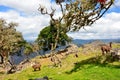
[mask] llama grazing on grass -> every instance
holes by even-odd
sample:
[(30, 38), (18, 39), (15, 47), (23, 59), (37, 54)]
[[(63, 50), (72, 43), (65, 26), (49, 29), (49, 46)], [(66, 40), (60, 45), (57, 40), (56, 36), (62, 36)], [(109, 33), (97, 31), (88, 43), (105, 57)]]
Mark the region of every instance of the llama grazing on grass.
[(105, 55), (105, 51), (107, 55), (108, 51), (109, 53), (112, 48), (112, 42), (110, 42), (109, 45), (105, 45), (101, 46), (102, 55)]
[(34, 63), (31, 63), (31, 65), (34, 70), (34, 71), (39, 70), (41, 70), (41, 64), (36, 62), (32, 62)]

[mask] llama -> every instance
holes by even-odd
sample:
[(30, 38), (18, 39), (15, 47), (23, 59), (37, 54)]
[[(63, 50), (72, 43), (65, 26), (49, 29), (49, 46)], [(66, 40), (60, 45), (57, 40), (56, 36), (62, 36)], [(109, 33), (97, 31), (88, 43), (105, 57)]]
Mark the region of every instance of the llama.
[(105, 45), (101, 46), (102, 55), (106, 54), (105, 53), (106, 51), (106, 53), (110, 52), (110, 51), (112, 48), (112, 42), (110, 42), (109, 45)]
[(113, 61), (114, 60), (118, 59), (120, 62), (120, 49), (116, 48), (111, 51), (111, 56), (113, 57)]
[(41, 64), (36, 62), (32, 63), (31, 64), (31, 65), (34, 70), (34, 71), (39, 70), (41, 70)]

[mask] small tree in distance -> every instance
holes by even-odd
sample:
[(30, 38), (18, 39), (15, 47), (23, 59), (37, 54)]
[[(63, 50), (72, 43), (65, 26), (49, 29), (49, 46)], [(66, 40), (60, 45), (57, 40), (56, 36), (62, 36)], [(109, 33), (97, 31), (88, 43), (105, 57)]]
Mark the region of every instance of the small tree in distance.
[[(63, 32), (66, 33), (70, 31), (77, 31), (86, 26), (91, 26), (95, 21), (100, 19), (111, 6), (114, 2), (114, 0), (55, 0), (51, 0), (51, 1), (56, 3), (60, 7), (62, 16), (57, 19), (55, 18), (54, 17), (56, 9), (54, 9), (51, 7), (52, 12), (48, 12), (48, 11), (44, 6), (43, 8), (40, 4), (40, 7), (38, 9), (41, 13), (42, 14), (44, 15), (45, 14), (49, 15), (51, 19), (50, 20), (50, 26), (54, 28), (54, 26), (57, 30), (56, 35), (54, 39), (55, 39), (55, 42), (50, 44), (52, 45), (52, 52), (53, 53), (50, 53), (55, 55), (54, 50), (55, 50), (58, 43), (58, 38), (60, 37), (59, 32), (60, 34), (60, 29), (63, 28)], [(58, 58), (58, 62), (60, 62), (59, 60)]]

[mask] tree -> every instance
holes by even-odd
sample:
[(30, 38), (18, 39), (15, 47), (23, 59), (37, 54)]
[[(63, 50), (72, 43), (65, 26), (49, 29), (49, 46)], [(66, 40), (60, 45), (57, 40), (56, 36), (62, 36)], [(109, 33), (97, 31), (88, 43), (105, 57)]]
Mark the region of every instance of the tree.
[[(41, 46), (44, 51), (49, 50), (51, 50), (51, 46), (52, 48), (51, 43), (55, 43), (55, 38), (57, 34), (57, 29), (53, 26), (48, 26), (46, 27), (44, 29), (43, 28), (41, 32), (40, 30), (40, 32), (36, 41), (37, 41), (40, 46)], [(63, 28), (60, 28), (59, 37), (58, 38), (58, 42), (56, 47), (59, 46), (65, 45), (71, 41), (71, 38), (68, 37), (66, 33), (63, 32)]]
[(52, 8), (51, 7), (52, 12), (49, 13), (45, 7), (41, 7), (41, 5), (38, 10), (42, 13), (40, 14), (48, 14), (51, 18), (53, 25), (60, 24), (58, 25), (62, 24), (60, 23), (65, 24), (64, 27), (66, 31), (67, 32), (71, 30), (74, 31), (78, 30), (83, 27), (86, 26), (92, 25), (95, 21), (101, 18), (104, 14), (110, 7), (113, 4), (114, 0), (55, 0), (58, 5), (60, 6), (62, 14), (62, 17), (59, 17), (59, 19), (54, 19), (54, 14), (56, 10)]
[(37, 44), (39, 43), (35, 42), (32, 44), (33, 48), (33, 52), (38, 53), (36, 54), (40, 54), (39, 50), (42, 48)]
[[(54, 39), (55, 42), (54, 43), (50, 43), (52, 44), (52, 49), (50, 50), (54, 51), (59, 41), (58, 42), (58, 38), (61, 36), (59, 35), (61, 27), (63, 28), (63, 32), (66, 33), (70, 31), (77, 31), (86, 26), (91, 26), (95, 21), (100, 19), (111, 6), (113, 4), (114, 0), (54, 0), (56, 4), (58, 4), (60, 7), (62, 16), (58, 18), (59, 19), (54, 18), (54, 16), (56, 9), (54, 9), (51, 7), (52, 12), (48, 12), (46, 8), (41, 6), (37, 9), (41, 12), (41, 14), (45, 15), (45, 14), (49, 15), (51, 19), (50, 20), (50, 26), (53, 26), (51, 27), (56, 28), (56, 35)], [(54, 53), (53, 51), (52, 53)], [(53, 0), (52, 1), (53, 3)]]
[(33, 52), (33, 48), (32, 44), (31, 44), (27, 42), (23, 45), (24, 47), (24, 53), (27, 57), (27, 59), (29, 59), (28, 55)]
[(20, 45), (21, 42), (24, 41), (23, 37), (21, 33), (17, 31), (16, 31), (15, 27), (19, 24), (13, 22), (7, 23), (4, 19), (0, 19), (0, 54), (3, 60), (3, 62), (7, 63), (6, 62), (8, 61), (8, 57), (12, 54), (19, 50), (21, 46)]

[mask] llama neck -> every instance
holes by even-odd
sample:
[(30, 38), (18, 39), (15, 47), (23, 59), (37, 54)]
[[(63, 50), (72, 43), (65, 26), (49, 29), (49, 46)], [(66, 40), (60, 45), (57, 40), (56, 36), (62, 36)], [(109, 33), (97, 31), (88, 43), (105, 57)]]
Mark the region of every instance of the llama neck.
[(111, 42), (109, 46), (110, 46), (111, 49), (112, 47), (112, 43)]

